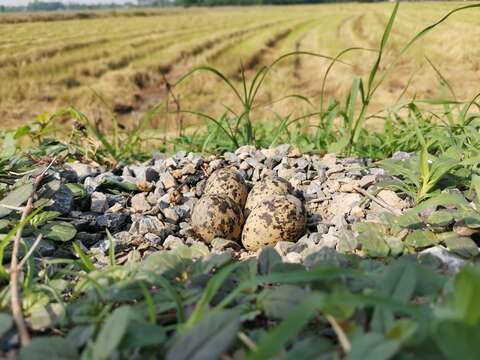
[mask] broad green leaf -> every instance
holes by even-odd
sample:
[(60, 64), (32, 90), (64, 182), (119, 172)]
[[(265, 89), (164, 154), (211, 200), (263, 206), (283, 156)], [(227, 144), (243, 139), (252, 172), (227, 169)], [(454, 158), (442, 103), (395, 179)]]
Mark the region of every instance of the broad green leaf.
[(257, 302), (258, 306), (263, 309), (267, 317), (275, 319), (282, 319), (288, 316), (291, 309), (298, 305), (308, 294), (308, 292), (302, 288), (292, 285), (282, 285), (274, 288), (266, 288), (263, 292), (258, 295)]
[(48, 337), (38, 337), (33, 339), (30, 344), (20, 350), (19, 360), (43, 360), (47, 359), (64, 360), (75, 360), (80, 358), (75, 347), (67, 340), (63, 338), (54, 336)]
[(129, 349), (142, 347), (159, 346), (163, 344), (167, 338), (166, 333), (163, 327), (156, 325), (149, 324), (137, 322), (131, 322), (129, 326), (126, 334), (120, 345), (120, 349)]
[(129, 323), (134, 317), (134, 314), (129, 306), (123, 306), (113, 311), (106, 320), (99, 333), (93, 345), (93, 350), (94, 358), (99, 360), (108, 359), (118, 347), (121, 343), (127, 331)]
[(60, 323), (65, 314), (65, 309), (63, 305), (58, 303), (50, 303), (45, 305), (38, 303), (33, 306), (30, 310), (30, 315), (28, 319), (32, 329), (37, 331), (42, 330), (53, 328)]
[(435, 234), (433, 232), (426, 230), (415, 230), (406, 237), (405, 242), (406, 246), (411, 246), (415, 248), (422, 248), (431, 246), (437, 244), (439, 241)]
[(71, 223), (63, 222), (51, 222), (41, 228), (40, 231), (44, 236), (45, 238), (50, 240), (62, 242), (66, 242), (71, 240), (75, 238), (77, 231), (75, 227)]
[(291, 310), (287, 317), (277, 326), (271, 330), (268, 334), (261, 339), (256, 350), (247, 357), (248, 360), (259, 360), (275, 358), (278, 354), (289, 342), (293, 340), (302, 329), (306, 326), (309, 321), (324, 303), (324, 297), (320, 294), (311, 294), (302, 300), (302, 302)]
[(367, 231), (362, 233), (357, 237), (358, 241), (361, 245), (362, 251), (367, 255), (373, 257), (385, 257), (389, 255), (390, 249), (382, 236), (376, 232), (372, 231)]
[(271, 247), (267, 247), (262, 249), (258, 257), (258, 273), (261, 275), (266, 275), (270, 273), (272, 269), (277, 263), (281, 263), (282, 259), (275, 249)]
[(444, 239), (445, 244), (449, 250), (465, 258), (469, 258), (477, 256), (479, 253), (479, 249), (477, 245), (471, 238), (467, 237), (462, 237), (450, 232), (451, 236), (446, 236)]
[(0, 219), (10, 214), (13, 210), (1, 206), (4, 205), (16, 207), (19, 207), (26, 202), (31, 195), (33, 190), (33, 183), (27, 183), (16, 188), (7, 194), (0, 202)]
[(392, 358), (398, 351), (400, 347), (400, 342), (387, 339), (381, 334), (372, 332), (357, 337), (352, 343), (352, 347), (351, 351), (346, 358), (348, 360), (387, 360)]
[(178, 334), (177, 337), (170, 348), (166, 356), (166, 360), (203, 360), (218, 359), (222, 353), (226, 351), (234, 340), (240, 325), (240, 316), (236, 311), (230, 310), (221, 311), (209, 313), (204, 317), (184, 334)]
[(480, 318), (480, 306), (477, 305), (480, 303), (480, 267), (466, 266), (458, 273), (455, 279), (454, 286), (454, 305), (457, 312), (461, 319), (463, 319), (468, 325), (478, 325)]
[(446, 360), (455, 360), (459, 359), (466, 360), (476, 360), (480, 351), (480, 326), (472, 326), (456, 320), (444, 320), (435, 325), (433, 332), (434, 332), (434, 340)]
[(427, 223), (433, 226), (438, 226), (442, 227), (447, 226), (454, 220), (454, 216), (452, 212), (447, 210), (438, 210), (440, 211), (436, 211), (429, 215), (427, 219)]

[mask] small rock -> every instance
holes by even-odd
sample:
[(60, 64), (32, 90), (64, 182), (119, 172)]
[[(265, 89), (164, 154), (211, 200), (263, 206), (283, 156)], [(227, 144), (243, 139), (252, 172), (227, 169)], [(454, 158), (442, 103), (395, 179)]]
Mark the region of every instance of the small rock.
[(181, 238), (171, 235), (169, 235), (165, 240), (163, 244), (164, 248), (169, 249), (174, 249), (184, 244)]
[(148, 233), (144, 235), (145, 240), (146, 240), (152, 245), (157, 247), (162, 245), (162, 243), (163, 239), (160, 237), (152, 233)]
[(408, 207), (408, 204), (397, 195), (394, 191), (390, 190), (382, 189), (377, 195), (378, 197), (390, 206), (396, 209), (402, 210)]
[(109, 213), (96, 217), (96, 225), (101, 228), (107, 228), (111, 231), (116, 232), (120, 231), (129, 221), (129, 215), (121, 213)]
[(93, 192), (91, 196), (91, 211), (99, 213), (103, 213), (107, 211), (108, 207), (108, 202), (107, 197), (104, 193), (98, 192)]
[(329, 212), (335, 215), (344, 215), (350, 212), (352, 208), (360, 203), (362, 196), (356, 193), (339, 193), (338, 195), (334, 196), (330, 204), (329, 208)]
[(93, 168), (92, 166), (80, 163), (70, 163), (65, 166), (75, 172), (77, 176), (79, 182), (83, 182), (87, 177), (92, 177), (97, 176), (99, 172), (98, 169)]
[(175, 179), (171, 173), (166, 171), (160, 175), (160, 180), (162, 183), (165, 189), (167, 189), (167, 190), (176, 186), (177, 184), (176, 180)]
[(240, 250), (241, 248), (240, 244), (237, 243), (237, 242), (226, 239), (220, 238), (216, 238), (212, 240), (211, 245), (213, 250), (220, 251), (227, 250), (225, 249), (230, 248), (234, 250)]
[(280, 241), (276, 243), (274, 249), (278, 252), (280, 256), (284, 257), (290, 250), (290, 248), (296, 243), (285, 241)]
[(165, 222), (166, 221), (173, 224), (177, 224), (180, 219), (180, 217), (174, 209), (169, 207), (170, 208), (164, 208), (162, 212), (165, 218)]
[(132, 209), (136, 212), (145, 212), (151, 210), (151, 206), (147, 200), (145, 193), (139, 193), (132, 197), (131, 202)]
[(47, 208), (47, 210), (56, 211), (63, 215), (70, 213), (73, 209), (74, 203), (74, 199), (72, 191), (66, 186), (62, 184), (58, 189), (52, 196), (53, 204)]
[(289, 252), (284, 258), (286, 263), (301, 263), (303, 258), (301, 254), (294, 252)]
[(446, 268), (447, 271), (455, 273), (459, 271), (463, 265), (467, 262), (461, 257), (450, 252), (444, 247), (440, 245), (436, 245), (438, 246), (431, 247), (427, 249), (420, 252), (418, 257), (421, 259), (425, 257), (432, 257), (440, 261), (442, 265)]

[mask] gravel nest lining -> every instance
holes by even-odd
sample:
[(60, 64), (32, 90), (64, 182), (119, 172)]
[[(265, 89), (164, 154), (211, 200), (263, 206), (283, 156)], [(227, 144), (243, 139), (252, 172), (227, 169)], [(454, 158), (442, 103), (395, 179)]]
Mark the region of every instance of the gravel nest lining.
[[(385, 212), (401, 212), (410, 207), (409, 202), (389, 190), (380, 189), (376, 184), (389, 176), (382, 168), (375, 167), (370, 159), (358, 158), (339, 158), (330, 154), (323, 156), (303, 154), (289, 145), (281, 145), (275, 148), (259, 150), (252, 146), (243, 146), (233, 153), (226, 152), (223, 156), (205, 156), (181, 151), (172, 156), (158, 154), (143, 164), (118, 167), (110, 171), (80, 163), (67, 164), (58, 174), (60, 183), (78, 183), (83, 185), (88, 196), (82, 202), (72, 200), (72, 194), (60, 187), (53, 197), (55, 210), (61, 210), (78, 231), (75, 240), (85, 250), (90, 251), (99, 266), (108, 263), (108, 248), (112, 243), (119, 263), (125, 261), (134, 248), (142, 257), (159, 250), (179, 249), (190, 252), (193, 257), (229, 251), (238, 259), (256, 256), (258, 252), (249, 252), (239, 243), (223, 239), (216, 239), (209, 245), (204, 244), (193, 231), (190, 222), (192, 209), (204, 191), (206, 179), (215, 170), (228, 166), (235, 166), (244, 177), (249, 187), (266, 177), (274, 175), (286, 179), (304, 204), (307, 212), (307, 233), (296, 242), (278, 242), (275, 247), (285, 262), (301, 263), (307, 256), (324, 248), (334, 249), (340, 252), (362, 252), (357, 249), (349, 249), (341, 235), (356, 222), (379, 221), (379, 216)], [(39, 250), (46, 256), (69, 251), (45, 240)], [(410, 155), (405, 153), (397, 153), (393, 157), (404, 158)], [(107, 237), (106, 228), (112, 234), (112, 238)]]

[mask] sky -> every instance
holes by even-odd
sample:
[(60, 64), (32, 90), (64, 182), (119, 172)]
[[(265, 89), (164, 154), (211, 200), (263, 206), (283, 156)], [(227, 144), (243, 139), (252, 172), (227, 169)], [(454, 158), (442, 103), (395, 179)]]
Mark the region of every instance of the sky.
[[(54, 0), (56, 1), (60, 1), (64, 3), (77, 3), (88, 4), (109, 3), (121, 3), (130, 2), (127, 0)], [(32, 0), (0, 0), (0, 5), (11, 6), (21, 6), (26, 5)], [(48, 0), (43, 0), (46, 1)]]

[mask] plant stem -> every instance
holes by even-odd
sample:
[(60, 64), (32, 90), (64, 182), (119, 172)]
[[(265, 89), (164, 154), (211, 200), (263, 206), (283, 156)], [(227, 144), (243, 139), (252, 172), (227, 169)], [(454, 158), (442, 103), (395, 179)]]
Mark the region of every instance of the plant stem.
[[(20, 339), (21, 345), (24, 346), (28, 345), (31, 341), (25, 321), (22, 310), (20, 289), (19, 288), (19, 275), (22, 270), (22, 266), (26, 262), (22, 261), (19, 266), (18, 260), (18, 256), (24, 224), (26, 219), (33, 209), (33, 198), (46, 173), (56, 160), (56, 157), (52, 161), (42, 173), (36, 177), (32, 191), (26, 205), (23, 209), (20, 221), (20, 226), (17, 230), (13, 245), (10, 268), (11, 307), (12, 315), (14, 319)], [(41, 240), (37, 239), (36, 244)]]

